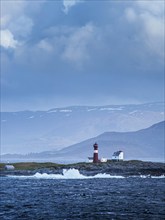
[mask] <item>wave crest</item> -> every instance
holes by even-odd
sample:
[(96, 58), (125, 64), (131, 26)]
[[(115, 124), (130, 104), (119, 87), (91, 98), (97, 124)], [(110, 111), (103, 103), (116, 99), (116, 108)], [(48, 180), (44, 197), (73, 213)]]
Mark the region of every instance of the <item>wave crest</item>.
[[(29, 178), (46, 179), (86, 179), (103, 178), (117, 178), (121, 179), (126, 177), (123, 176), (111, 175), (110, 174), (102, 173), (97, 174), (93, 176), (86, 176), (80, 173), (79, 170), (75, 169), (76, 168), (72, 168), (70, 169), (63, 169), (63, 173), (61, 174), (50, 174), (44, 173), (42, 174), (37, 172), (37, 173), (31, 176), (10, 176), (8, 177), (25, 178)], [(142, 176), (131, 176), (129, 177), (148, 178), (165, 178), (165, 176), (164, 175), (160, 176), (140, 175)]]

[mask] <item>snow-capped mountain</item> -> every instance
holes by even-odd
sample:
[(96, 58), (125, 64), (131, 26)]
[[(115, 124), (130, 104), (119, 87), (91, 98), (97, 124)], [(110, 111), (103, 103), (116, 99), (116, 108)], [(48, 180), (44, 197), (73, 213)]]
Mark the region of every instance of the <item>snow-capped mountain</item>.
[(1, 112), (1, 154), (10, 153), (19, 153), (24, 154), (24, 153), (58, 150), (98, 135), (106, 131), (127, 132), (146, 128), (156, 123), (164, 120), (164, 103), (154, 103), (134, 105), (119, 105), (97, 106), (75, 106), (63, 108), (56, 108), (45, 111), (31, 111), (9, 112)]

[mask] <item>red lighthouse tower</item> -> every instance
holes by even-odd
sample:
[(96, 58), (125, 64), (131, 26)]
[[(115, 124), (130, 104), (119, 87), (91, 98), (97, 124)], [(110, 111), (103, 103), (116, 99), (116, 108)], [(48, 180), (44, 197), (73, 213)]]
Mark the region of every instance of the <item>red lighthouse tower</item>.
[(96, 142), (93, 146), (94, 148), (93, 161), (93, 163), (95, 163), (99, 162), (98, 155), (98, 144)]

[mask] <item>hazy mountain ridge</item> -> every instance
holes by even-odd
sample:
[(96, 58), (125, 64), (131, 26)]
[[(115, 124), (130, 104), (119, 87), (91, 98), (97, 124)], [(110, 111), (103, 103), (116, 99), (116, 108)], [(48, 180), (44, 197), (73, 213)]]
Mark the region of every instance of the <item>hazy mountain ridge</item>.
[(100, 157), (102, 156), (106, 157), (111, 158), (113, 152), (119, 150), (123, 150), (125, 154), (126, 159), (142, 159), (146, 160), (148, 159), (161, 160), (163, 161), (165, 157), (165, 145), (164, 141), (165, 141), (164, 135), (165, 127), (165, 121), (152, 125), (148, 128), (133, 132), (106, 132), (96, 137), (87, 140), (69, 147), (63, 149), (59, 151), (59, 155), (64, 155), (72, 157), (73, 154), (75, 157), (84, 158), (88, 156), (92, 156), (93, 152), (93, 144), (96, 140), (99, 146), (99, 151)]
[(165, 162), (165, 139), (164, 135), (165, 127), (165, 121), (155, 124), (148, 128), (133, 132), (105, 132), (95, 137), (73, 145), (58, 151), (46, 151), (39, 153), (33, 153), (26, 155), (6, 155), (2, 156), (3, 161), (9, 159), (24, 160), (31, 160), (37, 161), (41, 160), (50, 161), (63, 161), (67, 162), (74, 161), (76, 162), (81, 161), (87, 161), (88, 156), (93, 156), (93, 146), (94, 142), (97, 142), (99, 146), (99, 157), (106, 157), (109, 159), (111, 159), (113, 152), (119, 150), (124, 150), (125, 160), (139, 159), (149, 161), (158, 161)]
[(158, 102), (160, 103), (152, 103), (136, 105), (118, 105), (96, 106), (74, 106), (63, 108), (54, 108), (47, 111), (31, 111), (9, 112), (1, 112), (1, 138), (2, 136), (1, 145), (2, 146), (1, 153), (25, 153), (56, 150), (63, 148), (82, 141), (83, 140), (96, 136), (106, 131), (110, 131), (123, 132), (139, 130), (150, 126), (153, 124), (164, 120), (164, 103)]

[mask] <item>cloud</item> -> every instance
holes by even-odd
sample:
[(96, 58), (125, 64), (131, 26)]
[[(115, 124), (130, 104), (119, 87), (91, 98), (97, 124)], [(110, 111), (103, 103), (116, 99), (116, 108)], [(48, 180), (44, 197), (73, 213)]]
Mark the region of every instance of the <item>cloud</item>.
[(143, 31), (142, 35), (143, 33), (144, 40), (146, 44), (150, 50), (158, 55), (163, 58), (164, 56), (164, 49), (163, 45), (164, 39), (164, 24), (163, 20), (157, 18), (157, 17), (150, 15), (152, 14), (146, 13), (141, 15), (141, 19), (143, 22), (143, 27), (142, 25)]
[(52, 46), (46, 39), (42, 39), (38, 44), (37, 46), (39, 46), (37, 47), (43, 50), (48, 52), (52, 52), (53, 51), (53, 47)]
[(32, 19), (27, 16), (23, 15), (19, 16), (16, 20), (15, 18), (15, 21), (10, 23), (9, 26), (10, 30), (14, 33), (17, 38), (26, 39), (31, 32), (32, 31), (33, 23)]
[[(120, 3), (115, 1), (86, 1), (74, 8), (81, 1), (66, 2), (66, 16), (61, 11), (63, 1), (48, 1), (44, 4), (41, 4), (42, 1), (25, 1), (2, 1), (3, 5), (2, 15), (2, 31), (3, 39), (0, 44), (6, 49), (1, 49), (3, 68), (2, 82), (3, 100), (7, 97), (6, 104), (10, 99), (14, 103), (25, 100), (27, 107), (33, 99), (35, 105), (37, 99), (41, 98), (42, 104), (50, 97), (50, 105), (82, 103), (89, 103), (95, 99), (95, 103), (100, 102), (105, 97), (104, 102), (110, 97), (114, 96), (113, 103), (116, 98), (134, 100), (161, 99), (161, 94), (163, 81), (162, 74), (163, 65), (161, 61), (163, 54), (163, 15), (162, 10), (163, 6), (157, 0), (158, 6), (151, 4), (143, 4), (138, 1), (120, 1)], [(74, 13), (67, 13), (71, 11), (73, 6)], [(143, 85), (138, 83), (144, 81)]]
[(0, 44), (3, 46), (7, 49), (7, 48), (11, 47), (16, 49), (19, 44), (25, 42), (28, 38), (32, 31), (33, 26), (34, 24), (32, 16), (33, 12), (34, 14), (39, 9), (39, 5), (43, 4), (44, 1), (40, 2), (29, 2), (25, 0), (20, 0), (22, 1), (2, 1), (1, 4), (1, 13), (0, 17), (1, 21), (1, 26), (3, 41), (4, 42)]
[(164, 45), (163, 47), (164, 39), (164, 2), (150, 1), (136, 1), (132, 3), (132, 7), (126, 8), (125, 12), (125, 16), (128, 21), (137, 27), (136, 38), (139, 38), (150, 52), (158, 56), (159, 56), (160, 59), (164, 58)]
[(0, 16), (1, 22), (1, 46), (2, 46), (7, 49), (10, 48), (16, 48), (16, 47), (18, 44), (18, 42), (16, 38), (15, 37), (15, 33), (12, 29), (11, 31), (10, 25), (13, 23), (14, 25), (15, 20), (20, 13), (21, 13), (23, 9), (24, 11), (24, 7), (26, 3), (23, 1), (13, 2), (15, 1), (2, 1), (1, 4), (1, 18)]
[(142, 12), (147, 11), (151, 13), (156, 16), (160, 16), (164, 15), (164, 2), (162, 1), (141, 1), (139, 0), (135, 2), (135, 5), (139, 7), (139, 10), (140, 8)]
[(131, 23), (136, 21), (137, 17), (137, 16), (133, 8), (127, 8), (125, 11), (125, 13), (127, 20)]
[(70, 9), (70, 8), (79, 3), (83, 1), (79, 0), (63, 0), (63, 4), (64, 8), (63, 10), (65, 14), (69, 14), (68, 13)]
[(37, 49), (35, 50), (41, 49), (45, 51), (45, 52), (49, 52), (48, 56), (52, 56), (53, 54), (54, 59), (58, 60), (57, 59), (65, 65), (70, 64), (73, 66), (72, 63), (76, 67), (82, 67), (82, 63), (83, 64), (90, 59), (90, 48), (92, 48), (94, 43), (93, 44), (94, 40), (96, 43), (99, 34), (99, 30), (98, 29), (95, 25), (90, 22), (82, 26), (62, 26), (64, 25), (58, 26), (54, 26), (45, 31), (44, 34), (46, 37), (42, 39), (35, 45), (33, 46)]
[(90, 23), (82, 27), (76, 29), (66, 40), (66, 45), (64, 51), (62, 55), (63, 59), (76, 64), (80, 64), (84, 61), (88, 59), (89, 59), (88, 50), (91, 41), (92, 42), (94, 40), (95, 26)]
[(18, 41), (15, 40), (13, 34), (7, 29), (5, 30), (0, 31), (0, 36), (1, 40), (0, 41), (0, 45), (5, 48), (16, 48), (17, 44), (18, 46)]

